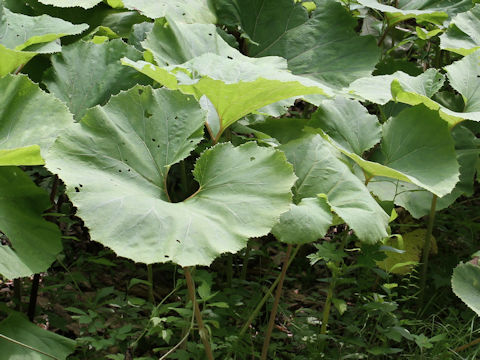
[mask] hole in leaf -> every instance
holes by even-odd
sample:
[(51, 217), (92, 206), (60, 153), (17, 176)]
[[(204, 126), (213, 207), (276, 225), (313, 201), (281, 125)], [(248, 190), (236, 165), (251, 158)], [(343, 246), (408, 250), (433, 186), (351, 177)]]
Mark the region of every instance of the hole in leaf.
[(138, 89), (138, 93), (139, 95), (143, 94), (143, 89)]
[(75, 192), (79, 193), (78, 192), (80, 191), (78, 187), (75, 187)]
[(154, 142), (157, 140), (154, 138), (151, 139), (153, 143)]
[(177, 239), (176, 241), (177, 243), (181, 243), (180, 240)]
[(120, 169), (117, 171), (120, 173), (123, 171)]
[(207, 34), (210, 36), (212, 36), (212, 33)]
[(169, 256), (168, 255), (164, 255), (165, 258), (169, 258)]
[(149, 118), (153, 115), (150, 113), (146, 110), (145, 110), (144, 115), (144, 117)]
[(233, 57), (229, 56), (227, 56), (227, 58), (233, 60)]
[(80, 188), (82, 188), (84, 186), (81, 184), (79, 184)]
[(127, 172), (130, 172), (131, 170), (132, 169), (127, 169)]
[(255, 157), (250, 157), (250, 161), (254, 161), (255, 159)]

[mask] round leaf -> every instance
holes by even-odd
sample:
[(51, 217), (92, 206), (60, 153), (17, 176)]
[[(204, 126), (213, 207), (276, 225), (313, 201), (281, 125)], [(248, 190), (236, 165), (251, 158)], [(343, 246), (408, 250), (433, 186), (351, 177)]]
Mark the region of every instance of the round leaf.
[(89, 110), (81, 122), (59, 138), (49, 154), (47, 165), (50, 170), (58, 173), (67, 185), (67, 192), (89, 230), (92, 238), (113, 249), (117, 254), (139, 262), (150, 263), (172, 261), (183, 266), (210, 264), (216, 256), (224, 252), (235, 252), (245, 246), (248, 238), (267, 234), (282, 212), (287, 211), (291, 197), (290, 190), (295, 178), (283, 154), (272, 149), (262, 148), (251, 142), (234, 149), (230, 144), (220, 144), (204, 152), (198, 160), (193, 174), (199, 185), (199, 191), (181, 203), (170, 203), (165, 189), (169, 167), (187, 156), (202, 138), (205, 115), (193, 98), (164, 89), (136, 88), (111, 98), (107, 105)]

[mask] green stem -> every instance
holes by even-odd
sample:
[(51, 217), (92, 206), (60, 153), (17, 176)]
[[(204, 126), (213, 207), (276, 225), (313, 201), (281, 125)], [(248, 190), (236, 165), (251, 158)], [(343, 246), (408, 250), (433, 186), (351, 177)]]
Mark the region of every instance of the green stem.
[(59, 360), (58, 358), (33, 347), (18, 341), (8, 337), (2, 334), (0, 334), (0, 338), (10, 342), (28, 349), (39, 353), (48, 357), (52, 359)]
[(432, 199), (430, 212), (428, 221), (427, 230), (425, 237), (422, 259), (422, 268), (420, 281), (420, 285), (419, 308), (423, 303), (424, 299), (424, 295), (426, 283), (428, 266), (429, 255), (431, 246), (431, 241), (433, 229), (437, 200), (437, 196), (433, 195)]
[(147, 264), (147, 279), (149, 283), (148, 292), (148, 299), (153, 305), (155, 302), (153, 288), (153, 265), (151, 264)]
[(378, 47), (382, 46), (383, 43), (386, 37), (386, 36), (391, 28), (391, 26), (387, 25), (386, 26), (386, 27), (380, 39), (378, 40), (377, 45)]
[[(263, 297), (250, 315), (246, 322), (241, 329), (239, 333), (238, 338), (239, 339), (243, 338), (247, 330), (258, 315), (260, 311), (269, 297), (271, 296), (277, 285), (279, 283), (281, 274), (280, 273), (274, 282), (266, 292)], [(298, 245), (294, 250), (292, 255), (290, 257), (287, 265), (287, 269), (291, 265), (301, 246), (302, 245)], [(227, 354), (226, 359), (228, 359), (231, 355), (231, 351)]]
[(247, 269), (248, 267), (248, 262), (251, 250), (251, 243), (249, 242), (248, 241), (243, 260), (243, 264), (240, 279), (244, 281), (245, 280), (246, 280)]
[(195, 289), (195, 285), (189, 269), (189, 267), (184, 267), (184, 274), (186, 279), (189, 296), (192, 303), (197, 323), (199, 330), (200, 337), (205, 348), (205, 353), (208, 360), (214, 360), (212, 350), (210, 345), (208, 331), (205, 327), (203, 321), (202, 315), (197, 301), (196, 300)]
[[(334, 278), (332, 278), (331, 282), (330, 282), (327, 294), (327, 296), (323, 311), (322, 322), (320, 333), (320, 335), (326, 335), (329, 318), (333, 296), (334, 290), (336, 284), (334, 283), (336, 282)], [(324, 337), (322, 337), (320, 341), (319, 348), (320, 352), (323, 352), (325, 347), (326, 341)]]
[[(320, 333), (320, 335), (323, 335), (320, 340), (319, 346), (320, 352), (323, 352), (326, 344), (325, 336), (327, 332), (327, 330), (331, 308), (332, 301), (336, 285), (338, 274), (342, 272), (339, 268), (344, 260), (339, 261), (335, 262), (335, 270), (332, 271), (332, 278), (327, 292), (327, 296), (324, 307), (323, 312), (322, 323)], [(340, 246), (338, 251), (341, 252), (343, 251), (347, 243), (348, 239), (348, 227), (344, 232)]]
[[(281, 274), (280, 273), (278, 277), (277, 278), (267, 291), (264, 296), (251, 314), (247, 321), (244, 325), (239, 333), (239, 337), (241, 338), (245, 334), (247, 330), (250, 326), (253, 321), (258, 315), (261, 309), (264, 305), (267, 300), (272, 294), (274, 290), (278, 283), (279, 283)], [(287, 268), (287, 270), (290, 265), (298, 252), (299, 248), (300, 250), (300, 245), (298, 245), (295, 249), (292, 256), (290, 258), (288, 262)]]
[(261, 360), (266, 360), (271, 337), (275, 320), (277, 313), (279, 303), (283, 289), (283, 285), (287, 270), (290, 256), (292, 251), (292, 244), (288, 244), (287, 251), (280, 276), (280, 279), (277, 287), (273, 306), (271, 312), (266, 334), (262, 349)]

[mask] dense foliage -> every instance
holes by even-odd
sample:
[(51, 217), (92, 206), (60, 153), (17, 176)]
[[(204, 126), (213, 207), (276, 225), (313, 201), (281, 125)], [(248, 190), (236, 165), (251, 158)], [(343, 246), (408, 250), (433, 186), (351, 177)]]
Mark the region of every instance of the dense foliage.
[(473, 0), (314, 0), (0, 0), (0, 272), (1, 276), (0, 347), (2, 359), (306, 359), (426, 358), (439, 359), (474, 359), (479, 351), (480, 277), (480, 244), (478, 172), (480, 168), (480, 6)]

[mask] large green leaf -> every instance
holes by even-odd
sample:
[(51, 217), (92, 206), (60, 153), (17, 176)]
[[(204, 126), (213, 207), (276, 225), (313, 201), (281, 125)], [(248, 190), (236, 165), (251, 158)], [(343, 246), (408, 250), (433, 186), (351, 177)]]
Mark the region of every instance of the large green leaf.
[(330, 207), (323, 196), (318, 198), (303, 198), (298, 205), (292, 204), (289, 211), (282, 214), (278, 223), (273, 227), (272, 232), (279, 241), (291, 244), (301, 244), (313, 242), (324, 236), (332, 223), (333, 219)]
[(477, 51), (450, 65), (445, 67), (449, 81), (453, 88), (461, 94), (465, 103), (463, 111), (455, 111), (430, 98), (443, 86), (444, 78), (436, 69), (430, 69), (415, 78), (401, 72), (397, 72), (391, 75), (376, 76), (357, 80), (349, 87), (348, 92), (350, 96), (362, 98), (380, 104), (393, 100), (411, 105), (423, 104), (433, 110), (438, 110), (442, 118), (452, 127), (465, 120), (480, 121), (480, 91), (478, 91), (478, 77), (480, 73), (480, 51)]
[(404, 91), (418, 95), (428, 99), (441, 89), (446, 78), (436, 69), (429, 69), (417, 77), (408, 75), (400, 70), (390, 75), (383, 75), (363, 78), (359, 79), (352, 83), (348, 89), (349, 95), (358, 96), (361, 100), (366, 100), (383, 105), (390, 101), (394, 100), (391, 89), (392, 82), (396, 80), (400, 85)]
[[(209, 123), (209, 130), (214, 138), (218, 138), (226, 128), (242, 117), (265, 106), (281, 100), (305, 94), (332, 94), (328, 86), (306, 78), (293, 75), (288, 71), (285, 60), (279, 57), (249, 58), (229, 46), (217, 33), (214, 25), (196, 24), (177, 24), (160, 20), (156, 22), (154, 29), (143, 45), (152, 52), (159, 66), (143, 61), (133, 61), (127, 58), (121, 59), (124, 64), (133, 67), (169, 88), (179, 90), (187, 94), (193, 94), (199, 101), (205, 94), (218, 114), (218, 124)], [(179, 65), (171, 65), (171, 60), (175, 63), (189, 58), (193, 59)]]
[(248, 54), (255, 57), (272, 56), (280, 56), (287, 59), (289, 69), (295, 74), (312, 78), (338, 88), (346, 86), (354, 80), (371, 74), (380, 55), (380, 51), (372, 37), (368, 36), (359, 36), (353, 31), (358, 22), (338, 2), (331, 0), (319, 2), (314, 12), (309, 16), (307, 11), (300, 2), (289, 0), (217, 0), (216, 5), (220, 20), (231, 26), (235, 23), (242, 29), (251, 41), (248, 47)]
[(309, 121), (308, 126), (316, 128), (320, 128), (336, 142), (349, 151), (361, 155), (365, 151), (371, 148), (380, 141), (381, 135), (381, 126), (376, 116), (369, 114), (367, 110), (359, 102), (341, 97), (337, 97), (333, 100), (327, 100), (321, 103), (316, 112), (312, 114), (311, 120)]
[[(437, 211), (448, 207), (461, 195), (471, 196), (473, 193), (473, 189), (475, 173), (475, 166), (479, 158), (480, 149), (478, 141), (474, 134), (463, 126), (459, 125), (452, 130), (452, 134), (455, 141), (455, 148), (457, 160), (460, 166), (459, 170), (460, 174), (459, 181), (450, 193), (438, 199), (436, 207)], [(378, 177), (372, 180), (368, 185), (370, 190), (376, 194), (381, 199), (385, 201), (392, 201), (396, 204), (403, 207), (410, 212), (413, 217), (418, 218), (427, 215), (430, 211), (432, 197), (431, 193), (414, 184), (396, 180)]]
[(136, 87), (114, 97), (104, 106), (90, 109), (80, 123), (61, 136), (52, 148), (47, 160), (47, 167), (52, 171), (58, 173), (67, 185), (67, 192), (94, 239), (113, 249), (117, 254), (139, 262), (150, 263), (170, 261), (186, 266), (200, 264), (207, 265), (222, 252), (234, 252), (244, 247), (249, 237), (263, 235), (269, 232), (281, 213), (288, 210), (291, 197), (290, 190), (295, 178), (283, 154), (272, 149), (262, 148), (251, 142), (234, 149), (230, 144), (220, 144), (204, 152), (195, 165), (194, 176), (199, 184), (199, 191), (181, 203), (169, 203), (166, 188), (167, 176), (170, 166), (185, 158), (202, 138), (205, 115), (193, 98), (166, 89), (152, 90), (148, 88)]
[(441, 48), (450, 51), (463, 55), (467, 55), (475, 51), (480, 48), (480, 5), (476, 4), (470, 11), (458, 14), (454, 17), (446, 33), (440, 36), (440, 44)]
[(33, 83), (24, 75), (9, 75), (0, 79), (0, 165), (38, 165), (44, 163), (42, 156), (53, 142), (60, 131), (72, 123), (72, 116), (61, 102), (51, 95), (44, 93), (37, 85)]
[(376, 0), (357, 0), (360, 4), (373, 9), (381, 11), (387, 14), (389, 25), (392, 25), (399, 22), (414, 18), (419, 22), (429, 22), (440, 25), (448, 18), (447, 10), (451, 14), (466, 10), (471, 2), (468, 0), (459, 1), (452, 5), (452, 1), (446, 0), (400, 0), (397, 7), (383, 4)]
[(68, 8), (69, 7), (80, 7), (85, 9), (89, 9), (102, 2), (104, 0), (37, 0), (41, 3), (47, 5), (52, 5), (56, 7)]
[(399, 180), (415, 184), (440, 196), (450, 193), (459, 179), (459, 169), (454, 148), (454, 143), (447, 125), (439, 116), (437, 112), (431, 110), (421, 105), (404, 110), (398, 115), (390, 119), (383, 125), (381, 146), (381, 150), (377, 155), (378, 162), (365, 160), (356, 154), (347, 150), (337, 143), (332, 142), (341, 152), (352, 159), (366, 172), (368, 177), (381, 176)]
[(10, 360), (20, 359), (25, 360), (51, 360), (53, 356), (57, 360), (64, 360), (74, 351), (75, 345), (75, 341), (64, 337), (49, 331), (44, 330), (27, 319), (22, 314), (11, 311), (7, 319), (0, 322), (0, 334), (23, 344), (34, 348), (50, 355), (50, 357), (48, 357), (28, 348), (0, 338), (0, 347), (2, 350), (2, 355), (3, 359)]
[(452, 283), (452, 288), (454, 293), (469, 307), (479, 315), (480, 315), (480, 267), (471, 263), (461, 263), (453, 270)]
[(297, 203), (304, 198), (317, 198), (317, 196), (325, 196), (329, 205), (354, 231), (361, 240), (372, 243), (382, 239), (387, 236), (386, 229), (389, 217), (371, 196), (364, 184), (354, 175), (346, 164), (339, 159), (334, 148), (319, 135), (310, 135), (290, 142), (280, 147), (285, 153), (288, 159), (293, 165), (298, 179), (294, 187), (294, 198)]
[(0, 245), (0, 274), (9, 279), (27, 276), (47, 270), (62, 248), (59, 229), (52, 223), (45, 221), (41, 215), (50, 205), (48, 194), (36, 186), (30, 178), (20, 169), (16, 167), (0, 167), (0, 231), (6, 235), (11, 245)]
[(45, 15), (34, 17), (14, 13), (4, 7), (0, 1), (0, 77), (12, 72), (20, 66), (26, 63), (38, 53), (51, 53), (60, 51), (62, 47), (54, 41), (64, 36), (78, 34), (89, 27), (85, 24), (75, 25), (60, 19), (55, 18)]
[(104, 105), (111, 96), (136, 85), (134, 84), (145, 82), (147, 78), (136, 71), (121, 65), (120, 59), (125, 56), (137, 60), (142, 59), (142, 53), (118, 39), (100, 44), (79, 41), (63, 48), (61, 53), (52, 57), (52, 69), (45, 74), (44, 81), (49, 91), (66, 103), (70, 110), (74, 114), (76, 119), (81, 119), (87, 109), (99, 104)]
[(155, 19), (168, 16), (180, 22), (191, 23), (202, 23), (211, 24), (216, 22), (216, 17), (211, 8), (209, 0), (121, 0), (126, 8), (138, 11), (145, 16)]

